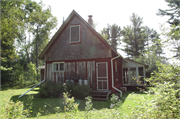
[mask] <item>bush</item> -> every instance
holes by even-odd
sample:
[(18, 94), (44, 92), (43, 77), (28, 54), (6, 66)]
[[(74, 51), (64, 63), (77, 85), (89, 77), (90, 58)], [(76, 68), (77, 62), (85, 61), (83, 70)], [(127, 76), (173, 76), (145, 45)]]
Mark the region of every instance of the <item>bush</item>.
[(67, 85), (67, 90), (71, 95), (72, 96), (79, 99), (85, 99), (85, 97), (86, 97), (90, 94), (91, 90), (91, 88), (90, 87), (86, 85), (82, 85), (74, 84), (75, 85), (71, 84), (69, 85)]
[(59, 83), (57, 83), (57, 84), (50, 80), (47, 80), (46, 82), (42, 84), (40, 88), (39, 93), (41, 97), (59, 97), (64, 91), (63, 85)]
[(3, 117), (4, 119), (4, 117), (9, 119), (20, 118), (26, 118), (29, 114), (29, 110), (23, 110), (24, 106), (23, 107), (23, 102), (20, 101), (14, 102), (12, 100), (8, 102), (7, 101), (6, 106), (4, 112), (5, 112), (3, 116), (2, 114), (1, 117)]
[(68, 84), (63, 86), (63, 84), (59, 83), (54, 83), (53, 81), (49, 80), (48, 80), (43, 84), (42, 84), (40, 88), (39, 93), (41, 97), (58, 97), (63, 94), (64, 91), (69, 93), (72, 96), (76, 98), (82, 99), (86, 99), (84, 98), (86, 97), (90, 94), (91, 88), (89, 86), (85, 85), (80, 86), (80, 85), (72, 83), (68, 83)]
[(70, 99), (68, 92), (64, 93), (63, 92), (63, 97), (64, 101), (63, 104), (64, 104), (65, 118), (73, 118), (78, 111), (78, 108), (79, 104), (77, 103), (75, 103), (75, 101), (74, 97), (71, 97)]
[[(178, 118), (179, 116), (179, 110), (180, 112), (179, 105), (180, 103), (176, 97), (178, 90), (174, 90), (174, 84), (170, 84), (169, 82), (165, 82), (164, 84), (160, 84), (154, 88), (152, 88), (154, 92), (154, 99), (148, 102), (140, 102), (138, 106), (136, 106), (136, 109), (132, 111), (133, 115), (132, 114), (132, 118), (166, 118)], [(139, 106), (140, 105), (142, 106)]]
[(68, 83), (68, 84), (63, 86), (63, 84), (59, 83), (54, 83), (53, 81), (49, 80), (48, 80), (43, 84), (42, 84), (40, 88), (39, 93), (41, 97), (58, 97), (63, 94), (64, 91), (68, 92), (70, 95), (76, 98), (83, 99), (89, 95), (91, 91), (91, 88), (89, 86), (85, 85), (80, 86), (80, 85), (72, 83)]
[(140, 103), (136, 108), (136, 109), (132, 111), (133, 115), (132, 114), (132, 118), (175, 118), (179, 118), (179, 114), (180, 110), (179, 108), (180, 102), (178, 99), (179, 98), (178, 89), (180, 88), (178, 83), (180, 76), (179, 77), (180, 68), (176, 65), (170, 65), (166, 64), (166, 65), (158, 63), (158, 67), (159, 71), (154, 73), (150, 79), (149, 77), (150, 84), (154, 87), (151, 87), (149, 91), (145, 93), (147, 93), (152, 95), (153, 94), (155, 98), (149, 102), (140, 102)]

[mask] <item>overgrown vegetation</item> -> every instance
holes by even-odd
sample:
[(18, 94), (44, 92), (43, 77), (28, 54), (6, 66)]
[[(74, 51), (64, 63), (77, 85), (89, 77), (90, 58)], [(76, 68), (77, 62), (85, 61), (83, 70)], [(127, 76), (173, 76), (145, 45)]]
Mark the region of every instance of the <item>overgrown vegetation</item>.
[(40, 96), (43, 97), (47, 98), (48, 97), (58, 97), (63, 94), (64, 90), (63, 84), (59, 83), (54, 83), (53, 81), (49, 80), (48, 79), (45, 83), (41, 84), (41, 86), (39, 92)]
[(24, 118), (28, 116), (29, 114), (29, 110), (23, 110), (23, 103), (20, 101), (12, 102), (14, 101), (11, 101), (7, 102), (4, 115), (4, 118), (9, 118), (13, 119), (18, 118)]
[(165, 65), (158, 63), (157, 62), (159, 72), (157, 72), (155, 71), (152, 77), (148, 80), (153, 87), (151, 87), (149, 91), (145, 92), (149, 95), (153, 94), (154, 95), (154, 99), (151, 100), (146, 102), (139, 102), (139, 105), (143, 105), (141, 106), (136, 106), (136, 110), (132, 111), (133, 115), (132, 119), (133, 118), (175, 118), (179, 118), (180, 114), (179, 116), (180, 108), (179, 110), (180, 101), (177, 99), (180, 98), (180, 92), (177, 90), (180, 89), (179, 81), (180, 79), (180, 67), (179, 67), (176, 65)]
[(78, 111), (78, 108), (79, 104), (75, 102), (75, 101), (74, 97), (70, 97), (72, 98), (68, 97), (70, 96), (68, 93), (68, 92), (64, 93), (63, 94), (64, 103), (63, 101), (64, 106), (65, 118), (73, 118)]
[(31, 0), (27, 0), (13, 1), (2, 0), (1, 3), (1, 81), (2, 89), (13, 88), (20, 88), (29, 86), (37, 82), (40, 76), (36, 69), (39, 65), (43, 65), (42, 61), (37, 60), (39, 54), (43, 49), (49, 41), (50, 31), (55, 27), (57, 23), (57, 19), (51, 13), (51, 7), (46, 8), (42, 2), (37, 3), (37, 2)]
[(91, 89), (90, 87), (86, 85), (82, 85), (71, 83), (66, 84), (58, 83), (54, 83), (53, 81), (49, 80), (47, 81), (43, 84), (42, 85), (40, 88), (40, 91), (39, 92), (41, 97), (62, 97), (63, 93), (63, 92), (67, 92), (72, 96), (79, 99), (85, 99), (85, 97), (87, 97), (90, 93)]

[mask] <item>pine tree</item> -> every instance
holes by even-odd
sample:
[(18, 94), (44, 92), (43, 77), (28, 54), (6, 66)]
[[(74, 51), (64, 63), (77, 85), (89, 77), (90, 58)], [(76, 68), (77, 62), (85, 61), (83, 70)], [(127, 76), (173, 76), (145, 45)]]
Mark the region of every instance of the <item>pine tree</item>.
[(121, 30), (120, 26), (116, 25), (117, 24), (110, 25), (108, 24), (107, 28), (104, 28), (101, 32), (100, 34), (108, 41), (113, 48), (117, 50), (118, 42), (120, 39), (121, 34)]
[(171, 8), (166, 10), (159, 9), (158, 13), (157, 14), (157, 15), (164, 16), (170, 16), (169, 20), (168, 18), (168, 23), (173, 25), (177, 25), (176, 26), (180, 23), (180, 18), (179, 20), (180, 14), (180, 0), (164, 0), (169, 4), (167, 5)]
[(139, 56), (144, 54), (145, 50), (146, 42), (147, 39), (145, 38), (147, 37), (145, 31), (144, 27), (142, 26), (143, 20), (142, 22), (142, 18), (141, 18), (134, 13), (133, 13), (131, 17), (130, 18), (130, 19), (132, 23), (132, 25), (130, 26), (126, 26), (122, 31), (122, 36), (123, 36), (122, 40), (125, 44), (124, 49), (120, 49), (127, 53), (127, 55), (131, 58), (135, 57), (135, 58), (139, 57)]

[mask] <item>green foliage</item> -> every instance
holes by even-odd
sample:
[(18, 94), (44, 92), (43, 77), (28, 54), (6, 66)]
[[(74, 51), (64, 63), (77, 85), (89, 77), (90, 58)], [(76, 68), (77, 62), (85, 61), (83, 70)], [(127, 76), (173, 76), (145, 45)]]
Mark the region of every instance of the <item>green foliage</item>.
[[(15, 80), (14, 78), (13, 80), (13, 71), (15, 70), (13, 66), (16, 62), (15, 62), (18, 58), (16, 53), (15, 52), (15, 39), (17, 38), (21, 38), (21, 32), (23, 32), (23, 29), (20, 28), (24, 26), (24, 24), (22, 20), (22, 15), (23, 17), (22, 10), (24, 1), (12, 1), (2, 0), (1, 3), (1, 66), (2, 64), (1, 70), (3, 66), (5, 69), (12, 68), (12, 70), (2, 70), (1, 75), (1, 79), (3, 87), (5, 87), (5, 85), (12, 86), (12, 85)], [(11, 83), (11, 85), (7, 84), (4, 83)]]
[(153, 99), (150, 101), (144, 102), (140, 102), (140, 105), (142, 106), (137, 106), (135, 110), (131, 112), (133, 113), (133, 119), (134, 117), (137, 118), (178, 118), (179, 116), (180, 109), (179, 108), (180, 101), (178, 100), (179, 96), (178, 91), (179, 87), (179, 83), (180, 75), (179, 77), (180, 67), (176, 65), (171, 65), (167, 64), (165, 65), (158, 62), (157, 64), (158, 68), (158, 73), (156, 70), (150, 79), (146, 80), (149, 81), (152, 86), (148, 92), (145, 93), (148, 93), (150, 95), (154, 94), (154, 99)]
[(91, 88), (89, 86), (85, 85), (79, 86), (81, 85), (74, 85), (74, 86), (71, 91), (70, 94), (74, 97), (80, 99), (85, 99), (85, 97), (86, 97), (90, 94), (91, 90)]
[(53, 81), (49, 80), (48, 80), (43, 84), (41, 86), (39, 92), (41, 97), (58, 97), (63, 94), (64, 91), (69, 93), (72, 96), (79, 99), (84, 99), (86, 97), (90, 94), (91, 88), (89, 86), (85, 85), (80, 86), (80, 85), (72, 83), (67, 83), (69, 84), (64, 85), (60, 83), (54, 83)]
[(172, 51), (175, 53), (174, 57), (180, 60), (180, 23), (179, 25), (175, 26), (177, 25), (173, 25), (171, 28), (171, 31), (167, 34), (171, 39), (171, 44), (172, 42), (173, 46), (171, 50)]
[(112, 96), (110, 100), (111, 100), (111, 103), (110, 108), (119, 108), (121, 105), (121, 101), (118, 96), (117, 96), (114, 94), (112, 94)]
[(12, 67), (8, 68), (2, 66), (0, 67), (1, 71), (4, 70), (2, 71), (12, 70)]
[(121, 34), (121, 30), (120, 26), (116, 25), (117, 24), (110, 25), (108, 24), (107, 28), (103, 28), (103, 29), (100, 34), (101, 34), (101, 36), (111, 44), (113, 48), (115, 48), (117, 51), (118, 40), (119, 42)]
[(148, 80), (151, 84), (152, 85), (154, 86), (155, 84), (155, 86), (165, 82), (175, 83), (176, 84), (174, 88), (176, 88), (177, 89), (179, 84), (178, 83), (178, 82), (180, 78), (179, 74), (180, 72), (180, 67), (178, 65), (174, 64), (175, 65), (166, 64), (162, 64), (159, 62), (157, 62), (158, 69), (158, 73), (157, 71), (154, 71), (153, 75)]
[(125, 43), (123, 51), (127, 53), (128, 56), (137, 58), (139, 56), (143, 54), (145, 50), (145, 45), (146, 45), (145, 43), (147, 39), (146, 38), (146, 33), (143, 27), (141, 26), (143, 22), (141, 18), (134, 13), (133, 13), (131, 17), (130, 18), (130, 19), (132, 23), (132, 25), (130, 26), (126, 26), (122, 31), (122, 37), (123, 35), (122, 41)]
[(38, 83), (38, 82), (39, 81), (35, 80), (37, 76), (36, 69), (35, 65), (31, 62), (27, 65), (28, 67), (28, 72), (24, 71), (22, 67), (20, 65), (20, 68), (18, 64), (13, 67), (17, 68), (19, 69), (16, 69), (13, 73), (14, 77), (15, 75), (14, 79), (16, 79), (16, 82), (14, 82), (13, 87), (16, 88), (22, 88)]
[(29, 110), (23, 110), (23, 106), (24, 107), (22, 102), (20, 101), (15, 102), (11, 101), (9, 103), (8, 101), (5, 108), (5, 112), (4, 117), (7, 118), (15, 119), (18, 118), (26, 118), (29, 114)]
[(84, 99), (86, 99), (86, 104), (85, 102), (86, 105), (85, 110), (88, 111), (92, 110), (93, 103), (92, 102), (92, 97), (91, 96), (88, 96)]
[[(49, 40), (49, 37), (51, 29), (55, 28), (57, 21), (56, 17), (52, 16), (51, 12), (51, 8), (44, 9), (44, 6), (42, 2), (38, 3), (30, 0), (12, 1), (3, 0), (2, 2), (1, 0), (1, 66), (2, 64), (1, 69), (2, 88), (4, 89), (10, 87), (14, 87), (19, 88), (32, 84), (36, 82), (34, 77), (38, 78), (38, 72), (35, 73), (33, 72), (37, 70), (32, 66), (36, 61), (36, 67), (38, 67), (39, 60), (38, 62), (37, 57), (37, 56), (43, 49)], [(42, 65), (42, 62), (39, 63)]]
[(180, 16), (180, 8), (179, 10), (180, 6), (180, 1), (178, 0), (164, 0), (169, 4), (167, 5), (171, 8), (166, 10), (159, 9), (158, 13), (157, 14), (157, 15), (162, 16), (169, 16), (170, 18), (169, 17), (168, 22), (169, 24), (178, 25), (180, 22), (179, 18)]
[(72, 98), (68, 97), (70, 96), (68, 93), (68, 92), (64, 93), (63, 94), (64, 103), (62, 104), (64, 104), (65, 118), (70, 118), (68, 117), (72, 118), (74, 115), (75, 114), (78, 112), (78, 108), (79, 104), (75, 103), (75, 101), (74, 97), (70, 97)]
[(86, 104), (85, 109), (86, 113), (85, 111), (85, 117), (87, 118), (91, 118), (91, 114), (89, 114), (90, 112), (93, 108), (92, 97), (90, 96), (88, 96), (84, 99), (86, 99), (86, 103), (84, 104)]
[(35, 80), (35, 78), (37, 77), (36, 68), (36, 67), (31, 61), (27, 66), (29, 70), (28, 71), (27, 78), (26, 76), (27, 80)]
[(59, 97), (64, 91), (63, 85), (60, 83), (54, 83), (53, 81), (49, 80), (48, 79), (45, 83), (41, 84), (41, 86), (39, 92), (40, 96), (43, 97)]
[[(150, 101), (143, 102), (139, 102), (139, 106), (135, 106), (137, 107), (132, 111), (132, 118), (140, 118), (138, 119), (145, 118), (178, 118), (179, 116), (179, 111), (180, 111), (179, 107), (180, 101), (178, 101), (177, 96), (176, 98), (178, 90), (175, 90), (174, 88), (174, 84), (172, 84), (168, 82), (164, 82), (164, 83), (158, 85), (154, 88), (151, 89), (155, 92), (154, 95), (154, 99)], [(148, 93), (150, 93), (149, 91)]]
[[(27, 43), (30, 42), (26, 39), (23, 39), (24, 44), (21, 46), (25, 45), (25, 47), (24, 47), (26, 52), (21, 53), (26, 56), (26, 55), (30, 55), (32, 59), (33, 62), (36, 63), (36, 69), (39, 65), (38, 56), (41, 51), (42, 53), (42, 51), (49, 41), (49, 37), (52, 29), (56, 27), (57, 23), (57, 19), (51, 13), (51, 8), (49, 7), (46, 9), (44, 9), (44, 6), (42, 2), (38, 3), (37, 3), (34, 1), (28, 0), (26, 4), (26, 15), (29, 16), (25, 19), (27, 19), (26, 28), (27, 26), (27, 30), (32, 36), (33, 34), (33, 38), (28, 40), (31, 40), (31, 43)], [(29, 46), (32, 51), (30, 52), (28, 52)], [(26, 47), (26, 44), (28, 44), (28, 47)], [(27, 59), (28, 57), (25, 59)]]
[(149, 78), (151, 77), (151, 75), (154, 71), (158, 71), (158, 67), (156, 62), (160, 62), (165, 64), (166, 62), (166, 58), (159, 56), (154, 52), (149, 52), (148, 54), (143, 56), (139, 56), (138, 58), (134, 59), (135, 61), (148, 65), (147, 69), (144, 71), (146, 71), (145, 74), (146, 72), (146, 77)]

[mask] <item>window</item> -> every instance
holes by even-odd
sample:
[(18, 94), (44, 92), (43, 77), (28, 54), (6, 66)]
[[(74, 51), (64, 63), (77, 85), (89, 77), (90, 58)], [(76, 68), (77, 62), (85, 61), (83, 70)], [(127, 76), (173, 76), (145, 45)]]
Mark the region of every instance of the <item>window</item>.
[(137, 78), (136, 71), (136, 67), (132, 67), (134, 68), (130, 68), (129, 74), (130, 76), (130, 83), (135, 84), (136, 84), (136, 76)]
[(60, 72), (64, 71), (64, 62), (53, 62), (52, 64), (52, 68), (54, 72)]
[(70, 26), (70, 43), (75, 43), (80, 42), (80, 25), (73, 25), (75, 26)]
[(138, 67), (139, 75), (140, 76), (144, 76), (143, 73), (143, 67)]
[(136, 77), (136, 68), (130, 68), (130, 75), (132, 79)]

